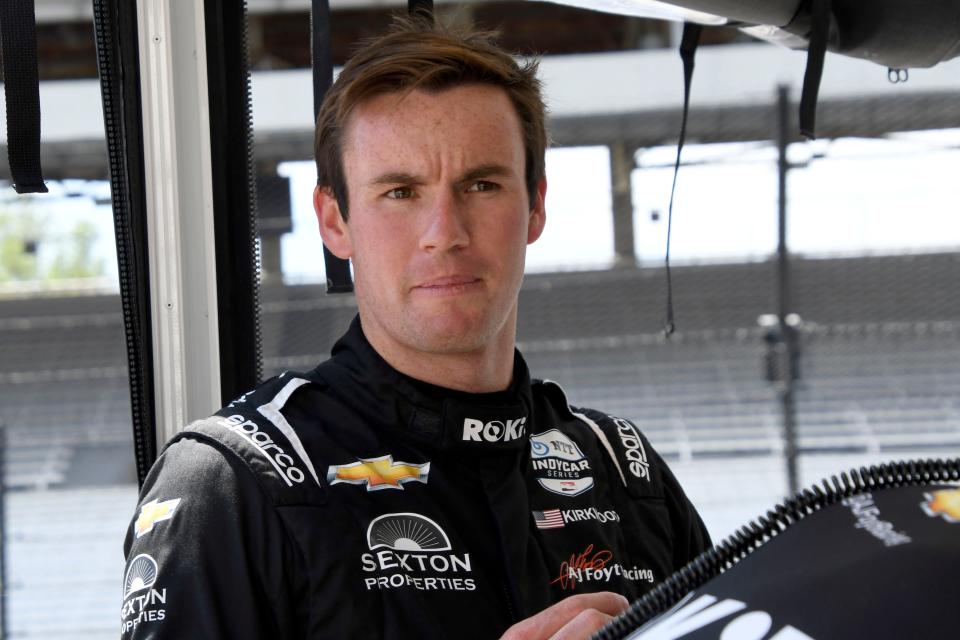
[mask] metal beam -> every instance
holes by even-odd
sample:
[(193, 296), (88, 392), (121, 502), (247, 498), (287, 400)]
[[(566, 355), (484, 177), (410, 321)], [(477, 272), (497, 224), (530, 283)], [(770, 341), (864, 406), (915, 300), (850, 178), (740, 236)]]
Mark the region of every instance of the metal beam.
[(158, 445), (165, 442), (190, 421), (205, 416), (220, 406), (219, 350), (209, 115), (203, 4), (173, 0), (137, 0), (145, 144), (149, 246), (155, 363), (157, 430)]
[(788, 145), (795, 136), (791, 127), (789, 88), (781, 84), (776, 91), (776, 116), (777, 122), (776, 139), (778, 151), (778, 226), (777, 269), (778, 323), (782, 350), (780, 378), (780, 394), (783, 418), (784, 455), (787, 475), (788, 497), (793, 496), (799, 488), (796, 405), (795, 398), (795, 382), (796, 330), (795, 323), (791, 321), (792, 311), (790, 265), (790, 255), (788, 241), (788, 173), (790, 166), (787, 157)]
[[(901, 131), (960, 128), (960, 91), (935, 91), (893, 95), (821, 100), (818, 110), (818, 136), (822, 138), (853, 137), (877, 137)], [(670, 108), (607, 114), (553, 117), (548, 124), (554, 144), (558, 146), (583, 146), (623, 144), (636, 149), (674, 143), (681, 112), (679, 108)], [(704, 107), (692, 105), (688, 127), (688, 144), (768, 140), (776, 127), (769, 103), (745, 106)], [(67, 141), (45, 141), (41, 149), (41, 158), (47, 179), (79, 178), (104, 179), (107, 175), (105, 146), (102, 140), (79, 139)], [(311, 130), (304, 128), (285, 130), (257, 130), (255, 142), (255, 161), (263, 175), (276, 175), (270, 168), (283, 161), (312, 158), (313, 151)], [(0, 144), (0, 174), (8, 175), (5, 145)]]
[(616, 266), (625, 267), (636, 266), (636, 259), (634, 241), (633, 208), (631, 181), (632, 172), (635, 167), (634, 156), (635, 149), (622, 143), (617, 143), (609, 145), (610, 155), (614, 248), (614, 253)]

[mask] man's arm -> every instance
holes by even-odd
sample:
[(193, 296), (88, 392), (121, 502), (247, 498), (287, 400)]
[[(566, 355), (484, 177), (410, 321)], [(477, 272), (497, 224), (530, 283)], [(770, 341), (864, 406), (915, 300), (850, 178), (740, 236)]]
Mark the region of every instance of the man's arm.
[(123, 639), (168, 638), (258, 638), (284, 636), (291, 632), (292, 618), (285, 609), (288, 599), (283, 574), (292, 553), (279, 518), (251, 473), (238, 458), (207, 443), (185, 438), (169, 446), (149, 473), (125, 542), (126, 567), (124, 575), (121, 627)]
[(628, 495), (636, 499), (645, 499), (651, 496), (663, 498), (670, 520), (672, 557), (671, 562), (673, 572), (680, 569), (712, 545), (709, 534), (702, 520), (669, 467), (636, 425), (625, 419), (613, 417), (591, 409), (574, 409), (575, 413), (593, 422), (602, 431), (610, 445), (610, 453), (617, 468), (617, 474), (622, 475)]
[(662, 471), (662, 480), (666, 504), (674, 530), (673, 555), (674, 570), (678, 570), (687, 564), (712, 545), (711, 537), (699, 514), (684, 492), (680, 484), (667, 465), (655, 450), (651, 449), (652, 456)]

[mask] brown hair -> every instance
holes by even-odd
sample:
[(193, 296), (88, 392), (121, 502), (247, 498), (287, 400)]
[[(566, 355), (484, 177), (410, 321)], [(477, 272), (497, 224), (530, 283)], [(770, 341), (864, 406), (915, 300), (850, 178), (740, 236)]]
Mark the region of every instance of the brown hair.
[(317, 117), (314, 147), (319, 187), (331, 189), (338, 202), (342, 216), (346, 221), (348, 196), (342, 161), (342, 139), (352, 112), (362, 102), (378, 95), (417, 90), (437, 91), (468, 83), (481, 83), (503, 88), (519, 116), (525, 151), (525, 179), (531, 205), (535, 202), (538, 183), (545, 177), (545, 152), (547, 144), (545, 125), (545, 107), (541, 94), (541, 82), (536, 78), (537, 60), (531, 60), (521, 65), (495, 43), (496, 33), (434, 24), (424, 17), (397, 17), (388, 33), (366, 43), (346, 64), (325, 97)]

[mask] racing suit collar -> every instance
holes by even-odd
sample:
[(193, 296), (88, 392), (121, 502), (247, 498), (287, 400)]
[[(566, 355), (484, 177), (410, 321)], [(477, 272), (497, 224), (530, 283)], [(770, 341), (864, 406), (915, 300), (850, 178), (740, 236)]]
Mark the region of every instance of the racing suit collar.
[(471, 393), (449, 389), (417, 380), (398, 371), (388, 364), (370, 344), (363, 333), (359, 316), (355, 316), (347, 333), (332, 347), (333, 360), (347, 367), (358, 383), (370, 393), (366, 401), (381, 404), (392, 404), (393, 415), (403, 416), (403, 425), (411, 437), (444, 449), (469, 450), (479, 452), (516, 451), (524, 448), (528, 439), (527, 429), (533, 406), (529, 370), (519, 351), (515, 350), (513, 376), (509, 387), (504, 391), (489, 393)]

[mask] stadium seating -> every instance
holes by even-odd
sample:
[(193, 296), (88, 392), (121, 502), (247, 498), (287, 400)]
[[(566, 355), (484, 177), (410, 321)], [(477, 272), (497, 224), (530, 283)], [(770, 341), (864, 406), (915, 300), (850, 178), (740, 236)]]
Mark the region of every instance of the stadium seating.
[[(671, 465), (717, 538), (786, 495), (781, 386), (765, 377), (766, 341), (756, 318), (776, 311), (774, 264), (760, 263), (680, 266), (673, 270), (678, 333), (667, 340), (662, 334), (666, 285), (662, 268), (650, 268), (529, 275), (520, 294), (519, 345), (535, 375), (560, 381), (575, 405), (596, 407), (635, 421)], [(0, 418), (6, 436), (5, 475), (8, 497), (11, 632), (28, 629), (31, 638), (90, 637), (116, 633), (102, 621), (116, 620), (122, 564), (120, 544), (135, 498), (123, 320), (117, 295), (0, 300)], [(794, 310), (802, 316), (800, 374), (794, 398), (802, 483), (855, 464), (916, 455), (956, 455), (960, 450), (960, 312), (960, 261), (952, 254), (846, 259), (796, 259), (792, 264)], [(323, 359), (356, 312), (353, 296), (328, 296), (316, 285), (271, 285), (261, 291), (264, 374), (309, 369)]]

